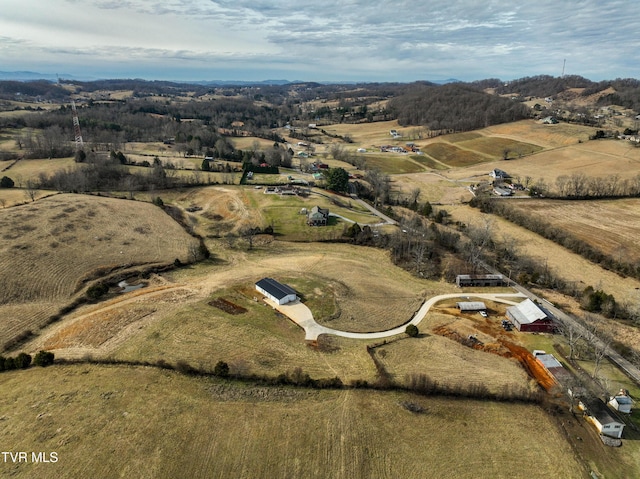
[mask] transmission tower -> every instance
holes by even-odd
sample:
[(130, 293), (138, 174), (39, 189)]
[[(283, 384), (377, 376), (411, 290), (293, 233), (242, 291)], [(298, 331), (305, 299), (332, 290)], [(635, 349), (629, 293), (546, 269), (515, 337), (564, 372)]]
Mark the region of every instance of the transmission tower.
[(80, 128), (79, 121), (75, 104), (76, 103), (72, 100), (73, 123), (74, 129), (75, 140), (76, 150), (77, 151), (83, 150), (83, 140)]

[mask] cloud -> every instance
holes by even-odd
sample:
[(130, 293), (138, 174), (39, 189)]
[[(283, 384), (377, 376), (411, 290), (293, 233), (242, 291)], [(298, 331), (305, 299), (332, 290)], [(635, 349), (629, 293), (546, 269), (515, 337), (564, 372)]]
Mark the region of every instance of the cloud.
[(454, 77), (464, 79), (495, 77), (510, 78), (536, 74), (559, 74), (565, 57), (569, 72), (600, 78), (623, 76), (640, 76), (640, 65), (630, 60), (640, 46), (640, 28), (636, 25), (627, 0), (537, 0), (533, 2), (514, 2), (503, 0), (414, 1), (342, 0), (284, 2), (269, 0), (50, 0), (44, 4), (38, 0), (3, 0), (3, 15), (0, 19), (0, 63), (14, 62), (18, 56), (38, 62), (44, 54), (51, 61), (72, 62), (75, 55), (89, 66), (114, 63), (132, 65), (131, 75), (166, 61), (166, 76), (180, 68), (202, 75), (208, 74), (199, 67), (214, 62), (216, 72), (243, 67), (242, 72), (272, 72), (278, 68), (299, 78), (312, 80), (345, 79), (405, 81)]

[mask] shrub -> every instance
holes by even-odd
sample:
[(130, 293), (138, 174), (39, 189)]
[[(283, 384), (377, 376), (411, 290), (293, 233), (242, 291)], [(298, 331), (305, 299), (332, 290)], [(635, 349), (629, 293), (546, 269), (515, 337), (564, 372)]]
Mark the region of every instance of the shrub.
[(96, 283), (88, 288), (86, 294), (88, 298), (92, 300), (96, 300), (100, 298), (106, 294), (109, 290), (108, 286), (104, 283)]
[(215, 365), (214, 370), (214, 375), (225, 378), (229, 376), (229, 367), (227, 363), (223, 361), (220, 361)]
[(419, 331), (417, 327), (418, 326), (412, 325), (414, 324), (410, 324), (406, 327), (405, 332), (406, 334), (411, 337), (416, 337), (419, 335)]
[(14, 359), (15, 367), (18, 369), (24, 369), (28, 368), (31, 364), (32, 358), (29, 354), (22, 352), (17, 355)]
[(0, 188), (13, 188), (15, 184), (13, 180), (9, 177), (7, 176), (3, 176), (0, 180)]
[(53, 364), (54, 360), (54, 353), (48, 351), (40, 350), (35, 356), (33, 361), (34, 365), (45, 367)]

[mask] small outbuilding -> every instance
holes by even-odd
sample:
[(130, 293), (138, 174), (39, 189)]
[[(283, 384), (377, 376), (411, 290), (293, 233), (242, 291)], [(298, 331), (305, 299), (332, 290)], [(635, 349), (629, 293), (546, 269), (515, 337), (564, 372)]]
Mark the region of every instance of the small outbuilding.
[(287, 285), (279, 282), (272, 278), (266, 277), (255, 283), (256, 290), (279, 305), (282, 305), (297, 300), (297, 294), (295, 290)]
[(479, 287), (492, 286), (503, 286), (505, 282), (504, 281), (503, 275), (497, 274), (487, 274), (485, 275), (457, 275), (456, 280), (456, 285), (459, 287), (475, 286)]
[(632, 412), (633, 401), (625, 390), (621, 390), (614, 396), (610, 397), (608, 404), (614, 409), (622, 413), (629, 414)]
[(462, 312), (471, 311), (471, 312), (482, 311), (486, 311), (486, 307), (484, 302), (477, 301), (479, 302), (474, 302), (468, 301), (470, 302), (457, 302), (456, 304), (458, 309)]
[(518, 330), (522, 332), (552, 332), (556, 329), (552, 320), (544, 310), (530, 299), (526, 300), (514, 306), (507, 308), (506, 313), (507, 318), (511, 321)]

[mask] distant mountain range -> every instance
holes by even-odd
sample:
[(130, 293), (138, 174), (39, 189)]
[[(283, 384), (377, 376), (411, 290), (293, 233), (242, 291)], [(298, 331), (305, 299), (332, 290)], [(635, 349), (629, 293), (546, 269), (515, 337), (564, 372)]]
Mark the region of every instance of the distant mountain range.
[[(67, 74), (51, 74), (28, 71), (0, 71), (0, 81), (31, 81), (42, 80), (56, 82), (59, 80), (87, 81), (106, 80), (93, 77), (79, 77)], [(268, 80), (257, 81), (235, 80), (214, 80), (192, 81), (172, 81), (173, 83), (192, 84), (204, 86), (259, 86), (284, 85), (298, 83), (309, 83), (305, 81), (291, 81), (283, 79), (272, 79)], [(344, 85), (352, 84), (365, 83), (367, 82), (345, 81), (338, 81), (332, 82), (325, 81), (314, 83)], [(437, 84), (442, 84), (458, 82), (456, 79), (447, 79), (445, 80), (436, 80), (431, 82)]]

